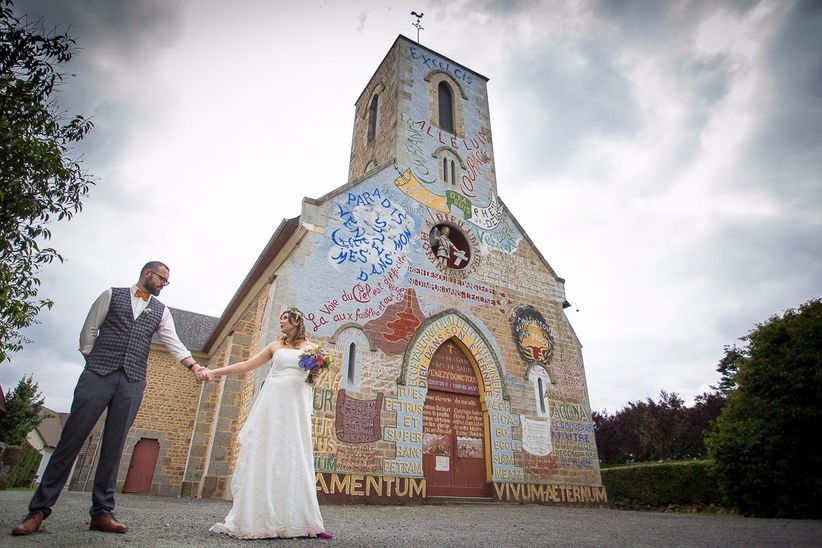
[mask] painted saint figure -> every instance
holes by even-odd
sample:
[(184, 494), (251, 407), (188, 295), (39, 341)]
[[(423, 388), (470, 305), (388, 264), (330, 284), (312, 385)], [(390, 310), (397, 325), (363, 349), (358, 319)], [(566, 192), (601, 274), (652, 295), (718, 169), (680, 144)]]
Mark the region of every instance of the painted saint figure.
[(437, 260), (441, 266), (445, 267), (449, 266), (447, 264), (450, 259), (452, 248), (455, 252), (459, 252), (459, 250), (450, 240), (449, 236), (450, 230), (448, 226), (444, 225), (437, 228), (437, 233), (435, 237), (436, 243), (436, 254)]

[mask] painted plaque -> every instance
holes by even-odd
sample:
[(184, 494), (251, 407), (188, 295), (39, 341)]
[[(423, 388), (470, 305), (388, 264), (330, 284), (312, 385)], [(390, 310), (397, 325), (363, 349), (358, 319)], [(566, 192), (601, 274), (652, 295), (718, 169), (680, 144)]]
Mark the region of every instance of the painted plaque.
[(383, 392), (379, 392), (374, 400), (362, 400), (347, 396), (346, 390), (342, 389), (338, 393), (336, 408), (335, 426), (337, 438), (342, 441), (350, 443), (368, 443), (377, 441), (382, 438), (382, 431), (380, 417), (384, 396)]
[(530, 305), (517, 308), (512, 325), (512, 335), (519, 354), (524, 361), (529, 364), (548, 365), (552, 359), (554, 347), (554, 342), (550, 327), (540, 312)]
[(522, 431), (522, 449), (528, 453), (537, 456), (547, 456), (552, 450), (552, 446), (550, 430), (550, 424), (547, 420), (537, 421), (529, 419), (525, 417), (521, 417)]

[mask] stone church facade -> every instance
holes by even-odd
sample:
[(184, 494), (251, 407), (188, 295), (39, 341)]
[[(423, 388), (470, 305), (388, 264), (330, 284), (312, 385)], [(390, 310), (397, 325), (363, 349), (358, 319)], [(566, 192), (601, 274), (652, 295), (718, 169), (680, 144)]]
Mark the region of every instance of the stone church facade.
[[(400, 35), (356, 102), (348, 183), (317, 199), (304, 199), (300, 216), (282, 222), (219, 319), (184, 314), (176, 321), (183, 331), (192, 320), (208, 323), (208, 333), (195, 347), (197, 359), (214, 369), (248, 358), (279, 334), (278, 313), (291, 304), (304, 311), (309, 338), (325, 345), (337, 358), (336, 367), (315, 382), (313, 428), (318, 496), (325, 501), (417, 502), (436, 496), (489, 497), (505, 501), (568, 504), (605, 504), (606, 496), (600, 475), (580, 343), (567, 318), (564, 284), (498, 196), (486, 77)], [(147, 392), (121, 462), (120, 488), (168, 495), (227, 498), (238, 450), (237, 437), (270, 366), (200, 387), (157, 345), (151, 354)]]

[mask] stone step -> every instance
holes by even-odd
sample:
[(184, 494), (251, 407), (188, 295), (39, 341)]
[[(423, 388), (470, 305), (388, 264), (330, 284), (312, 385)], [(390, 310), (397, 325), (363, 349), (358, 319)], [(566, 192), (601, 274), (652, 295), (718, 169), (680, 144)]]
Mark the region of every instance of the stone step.
[(506, 504), (491, 497), (473, 497), (451, 496), (429, 496), (424, 499), (424, 504), (429, 505), (435, 505), (484, 504)]

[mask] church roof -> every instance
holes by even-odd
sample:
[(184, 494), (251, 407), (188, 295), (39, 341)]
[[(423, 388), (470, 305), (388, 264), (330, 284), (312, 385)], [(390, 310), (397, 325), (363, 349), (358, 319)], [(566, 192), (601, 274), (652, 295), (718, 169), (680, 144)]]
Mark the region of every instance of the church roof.
[(285, 244), (298, 228), (300, 223), (300, 216), (289, 219), (283, 219), (256, 261), (227, 306), (215, 323), (201, 350), (207, 353), (240, 305), (263, 273), (277, 256)]
[[(173, 319), (178, 337), (185, 347), (194, 352), (203, 352), (209, 337), (212, 333), (219, 320), (215, 317), (170, 307), (168, 307)], [(157, 344), (162, 344), (160, 338), (155, 334), (152, 339), (152, 343)]]

